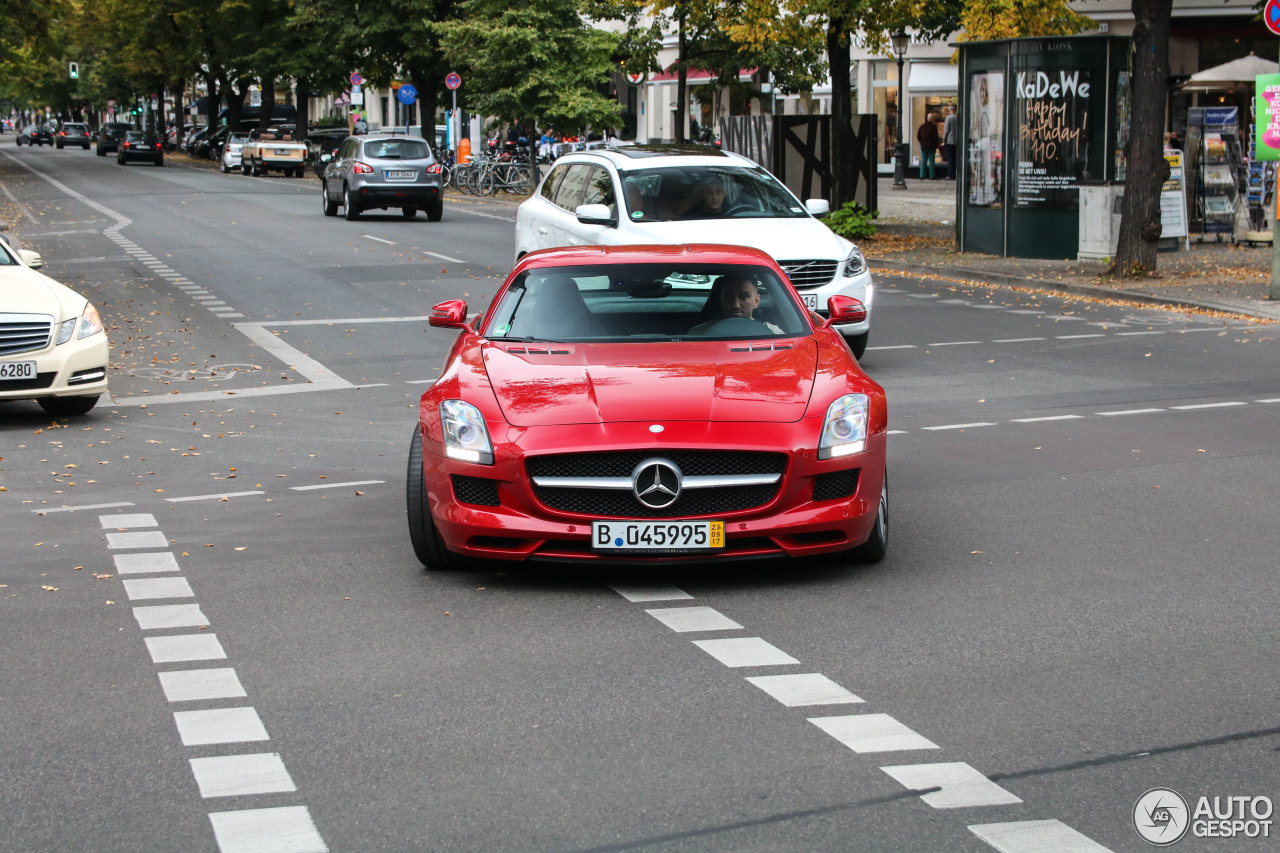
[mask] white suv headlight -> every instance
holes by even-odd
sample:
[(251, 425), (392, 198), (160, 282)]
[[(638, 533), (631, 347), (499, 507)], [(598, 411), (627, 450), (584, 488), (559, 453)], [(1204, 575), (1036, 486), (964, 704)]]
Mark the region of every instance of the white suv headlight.
[(818, 459), (837, 458), (863, 452), (866, 444), (869, 409), (869, 396), (862, 394), (850, 394), (837, 399), (828, 407), (818, 448)]
[(867, 265), (865, 257), (861, 251), (856, 246), (851, 248), (850, 252), (844, 263), (844, 267), (843, 276), (850, 277), (861, 274), (867, 269)]
[(89, 302), (79, 318), (64, 321), (60, 326), (57, 341), (59, 345), (66, 343), (78, 327), (78, 339), (82, 339), (103, 331), (103, 326), (99, 314), (94, 306)]
[(494, 461), (493, 449), (483, 417), (477, 408), (461, 400), (445, 400), (439, 405), (445, 454), (450, 458), (479, 464), (492, 465)]

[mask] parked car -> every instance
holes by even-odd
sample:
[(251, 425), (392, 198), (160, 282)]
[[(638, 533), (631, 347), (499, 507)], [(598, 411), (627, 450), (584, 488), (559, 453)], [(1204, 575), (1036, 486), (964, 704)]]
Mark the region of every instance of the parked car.
[(191, 156), (195, 159), (201, 159), (220, 160), (225, 141), (233, 131), (230, 126), (222, 126), (209, 133), (204, 134), (192, 145)]
[(55, 147), (59, 149), (73, 145), (81, 147), (87, 151), (90, 146), (90, 132), (87, 125), (83, 123), (67, 122), (60, 127), (55, 137)]
[(164, 159), (163, 144), (156, 135), (148, 132), (130, 130), (126, 134), (124, 139), (120, 142), (117, 152), (117, 163), (121, 165), (139, 161), (154, 163), (158, 166), (164, 166)]
[(103, 124), (99, 130), (96, 145), (96, 155), (103, 156), (109, 152), (117, 152), (126, 133), (132, 130), (132, 124), (125, 122), (108, 122)]
[(306, 143), (308, 150), (308, 159), (315, 174), (322, 178), (327, 162), (321, 160), (326, 154), (331, 159), (343, 142), (349, 135), (345, 128), (327, 129), (326, 127), (309, 131)]
[(832, 326), (866, 313), (857, 300), (836, 294), (828, 299), (829, 322), (809, 312), (781, 269), (767, 253), (743, 246), (586, 247), (527, 254), (498, 290), (483, 317), (469, 321), (466, 301), (453, 300), (434, 306), (430, 325), (459, 330), (438, 380), (422, 395), (408, 455), (406, 493), (410, 538), (417, 559), (432, 570), (465, 567), (472, 558), (570, 561), (585, 564), (725, 561), (852, 552), (860, 560), (881, 560), (888, 543), (887, 414), (885, 391), (863, 372)]
[(557, 158), (535, 193), (516, 210), (516, 258), (536, 249), (576, 245), (727, 243), (763, 248), (782, 266), (809, 309), (823, 316), (829, 296), (839, 294), (857, 299), (866, 307), (866, 317), (855, 323), (844, 323), (839, 328), (856, 356), (862, 357), (869, 337), (874, 283), (863, 254), (853, 243), (835, 234), (817, 218), (829, 212), (829, 202), (814, 198), (802, 203), (768, 171), (744, 157), (703, 146), (639, 145), (569, 153)]
[(249, 140), (249, 133), (234, 132), (228, 136), (222, 150), (220, 170), (225, 174), (235, 170), (240, 170), (242, 161), (241, 155), (243, 145)]
[(53, 132), (49, 126), (44, 124), (32, 124), (25, 127), (17, 137), (16, 144), (19, 146), (26, 145), (30, 146), (37, 145), (41, 146), (54, 144)]
[(44, 264), (36, 252), (13, 249), (6, 241), (0, 239), (0, 401), (35, 400), (45, 411), (58, 416), (82, 415), (90, 411), (107, 388), (108, 340), (96, 308), (85, 298), (38, 271)]
[(281, 172), (284, 176), (302, 178), (309, 150), (303, 142), (294, 140), (292, 128), (282, 126), (269, 128), (265, 131), (251, 130), (248, 140), (243, 143), (241, 150), (241, 170), (243, 174), (258, 176), (271, 171)]
[(443, 192), (441, 166), (425, 140), (419, 137), (379, 133), (349, 137), (343, 142), (334, 156), (328, 160), (321, 181), (323, 213), (327, 216), (335, 216), (339, 206), (343, 207), (346, 220), (356, 220), (362, 212), (374, 209), (400, 209), (405, 218), (413, 218), (420, 209), (426, 210), (429, 221), (439, 221), (443, 214)]

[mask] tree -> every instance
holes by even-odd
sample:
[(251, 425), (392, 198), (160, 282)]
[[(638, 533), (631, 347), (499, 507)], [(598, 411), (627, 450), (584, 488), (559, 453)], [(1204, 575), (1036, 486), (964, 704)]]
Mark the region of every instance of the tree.
[(614, 57), (619, 35), (591, 28), (584, 20), (577, 0), (535, 0), (531, 3), (510, 5), (504, 0), (466, 0), (458, 6), (459, 18), (440, 24), (442, 48), (460, 70), (465, 69), (469, 102), (475, 109), (498, 120), (554, 127), (558, 132), (579, 133), (590, 127), (599, 129), (618, 126), (621, 116), (618, 102), (597, 90), (609, 82), (616, 65)]
[(1130, 133), (1125, 153), (1127, 162), (1125, 189), (1116, 258), (1111, 272), (1126, 277), (1142, 276), (1156, 269), (1158, 256), (1157, 245), (1161, 232), (1160, 191), (1169, 167), (1163, 157), (1162, 135), (1151, 130), (1164, 126), (1165, 97), (1169, 68), (1168, 51), (1172, 0), (1131, 0), (1135, 22), (1131, 51), (1131, 127), (1145, 131)]

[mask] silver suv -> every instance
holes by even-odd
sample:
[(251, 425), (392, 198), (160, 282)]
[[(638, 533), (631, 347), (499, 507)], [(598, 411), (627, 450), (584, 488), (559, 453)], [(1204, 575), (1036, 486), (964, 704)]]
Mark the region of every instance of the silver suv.
[(413, 218), (419, 209), (425, 210), (430, 221), (439, 221), (443, 214), (443, 189), (440, 163), (434, 157), (428, 143), (420, 137), (386, 134), (349, 136), (332, 156), (323, 155), (321, 159), (326, 164), (321, 178), (323, 211), (326, 216), (334, 216), (341, 204), (347, 220), (356, 220), (362, 212), (374, 209), (400, 208), (405, 218)]

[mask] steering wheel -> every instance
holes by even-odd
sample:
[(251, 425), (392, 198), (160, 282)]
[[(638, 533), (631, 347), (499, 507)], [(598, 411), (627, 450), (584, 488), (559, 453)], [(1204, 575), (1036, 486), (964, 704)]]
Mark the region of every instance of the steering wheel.
[(704, 329), (703, 335), (732, 337), (736, 336), (753, 336), (771, 333), (764, 323), (753, 319), (742, 317), (730, 317), (718, 320)]
[(743, 202), (737, 202), (730, 205), (726, 205), (720, 212), (720, 217), (733, 217), (740, 214), (752, 212), (755, 208)]

